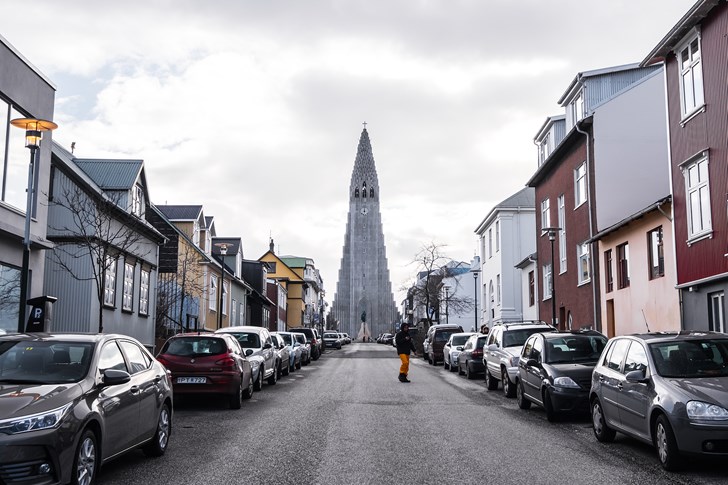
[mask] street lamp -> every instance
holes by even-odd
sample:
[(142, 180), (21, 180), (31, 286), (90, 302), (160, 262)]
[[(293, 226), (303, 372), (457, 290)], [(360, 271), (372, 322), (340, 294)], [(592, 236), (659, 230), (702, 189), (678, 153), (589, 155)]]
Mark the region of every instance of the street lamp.
[(224, 283), (225, 261), (225, 257), (227, 253), (228, 244), (224, 243), (216, 243), (215, 246), (219, 247), (221, 258), (221, 273), (220, 296), (220, 303), (218, 315), (218, 323), (217, 327), (218, 329), (222, 328), (222, 319), (224, 299)]
[(554, 242), (556, 238), (556, 234), (562, 229), (559, 227), (547, 227), (542, 229), (542, 235), (547, 234), (550, 242), (551, 250), (551, 276), (550, 280), (551, 286), (552, 312), (552, 325), (557, 328), (556, 317), (556, 305), (555, 284), (555, 280), (554, 273), (555, 275), (554, 252)]
[(449, 324), (448, 301), (449, 303), (449, 291), (450, 287), (448, 286), (444, 286), (445, 292), (445, 302), (446, 306), (445, 311), (446, 320), (446, 324)]
[(474, 300), (475, 305), (474, 326), (474, 331), (478, 331), (478, 304), (477, 306), (478, 289), (477, 280), (480, 270), (473, 270), (473, 274), (475, 287)]
[(51, 131), (57, 128), (57, 124), (53, 122), (45, 120), (28, 118), (18, 118), (10, 121), (11, 125), (26, 130), (26, 142), (25, 146), (30, 149), (30, 161), (28, 171), (27, 191), (25, 221), (23, 245), (23, 254), (20, 287), (20, 302), (18, 325), (18, 332), (23, 332), (25, 324), (25, 316), (27, 301), (27, 291), (29, 272), (30, 242), (30, 224), (32, 216), (32, 203), (35, 190), (34, 185), (34, 165), (37, 152), (42, 136), (42, 131)]

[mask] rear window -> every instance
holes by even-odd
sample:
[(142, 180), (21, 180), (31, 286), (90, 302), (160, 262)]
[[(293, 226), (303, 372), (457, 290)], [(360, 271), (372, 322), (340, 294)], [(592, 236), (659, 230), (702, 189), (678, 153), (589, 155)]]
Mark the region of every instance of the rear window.
[(260, 338), (257, 333), (249, 332), (236, 332), (234, 333), (230, 332), (238, 341), (242, 348), (261, 348)]
[(443, 342), (443, 343), (448, 341), (451, 335), (458, 332), (459, 331), (454, 329), (452, 330), (444, 330), (436, 331), (434, 337), (434, 341), (439, 342)]
[(453, 345), (457, 346), (464, 345), (467, 340), (468, 340), (469, 336), (470, 335), (464, 335), (462, 336), (457, 336), (453, 337), (452, 344)]
[(194, 356), (217, 355), (225, 353), (228, 351), (226, 343), (222, 338), (208, 337), (186, 337), (184, 338), (176, 338), (167, 342), (167, 343), (160, 353), (175, 356)]
[(482, 336), (484, 337), (480, 337), (477, 339), (475, 348), (478, 349), (482, 349), (484, 346), (487, 340), (487, 336)]

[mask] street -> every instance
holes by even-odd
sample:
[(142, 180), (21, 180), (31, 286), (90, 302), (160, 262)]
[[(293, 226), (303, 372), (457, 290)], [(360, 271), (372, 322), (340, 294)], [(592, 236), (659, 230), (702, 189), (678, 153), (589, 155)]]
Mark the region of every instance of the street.
[(171, 443), (164, 458), (148, 459), (140, 452), (131, 453), (102, 467), (98, 479), (102, 484), (308, 484), (461, 483), (600, 484), (651, 483), (672, 484), (725, 483), (728, 473), (719, 463), (689, 460), (685, 471), (676, 474), (663, 471), (652, 448), (618, 434), (614, 444), (600, 444), (593, 436), (589, 416), (549, 423), (541, 409), (519, 410), (514, 399), (506, 399), (501, 391), (487, 391), (483, 379), (470, 380), (444, 370), (442, 366), (432, 367), (420, 358), (413, 358), (410, 373), (411, 385), (396, 381), (400, 362), (391, 346), (355, 343), (338, 350), (327, 350), (322, 358), (254, 394), (241, 410), (229, 410), (225, 399), (190, 399), (176, 402)]

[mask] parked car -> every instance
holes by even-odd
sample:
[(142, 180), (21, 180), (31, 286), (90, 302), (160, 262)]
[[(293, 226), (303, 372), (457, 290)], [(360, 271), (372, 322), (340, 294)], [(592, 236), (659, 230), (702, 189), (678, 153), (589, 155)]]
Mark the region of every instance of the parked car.
[(463, 347), (470, 336), (474, 334), (473, 332), (466, 332), (462, 333), (456, 333), (452, 334), (446, 343), (443, 348), (443, 359), (444, 369), (449, 370), (454, 372), (457, 368), (458, 364), (458, 357)]
[(0, 476), (9, 483), (76, 483), (93, 484), (100, 466), (121, 454), (141, 447), (147, 456), (162, 456), (167, 449), (172, 429), (173, 395), (170, 374), (137, 340), (127, 336), (111, 334), (14, 334), (0, 334), (0, 461)]
[(499, 381), (501, 382), (504, 393), (507, 397), (513, 397), (517, 394), (515, 384), (518, 373), (518, 364), (523, 346), (530, 335), (537, 332), (551, 332), (557, 330), (552, 326), (542, 322), (533, 321), (527, 322), (504, 323), (494, 326), (488, 335), (488, 340), (484, 352), (485, 378), (488, 390), (497, 390)]
[(215, 333), (228, 334), (234, 336), (242, 348), (251, 365), (253, 374), (254, 390), (259, 392), (262, 388), (263, 382), (266, 379), (269, 385), (275, 385), (279, 374), (277, 367), (277, 357), (269, 331), (265, 327), (249, 326), (235, 326), (218, 329)]
[(285, 376), (289, 375), (291, 367), (290, 360), (290, 350), (283, 338), (276, 333), (272, 332), (270, 334), (272, 343), (277, 356), (276, 363), (276, 367), (278, 374), (278, 380), (281, 376)]
[(316, 328), (299, 327), (295, 328), (291, 328), (288, 330), (292, 332), (303, 333), (309, 342), (311, 350), (310, 356), (313, 361), (317, 360), (323, 352), (324, 348), (323, 342)]
[(253, 378), (251, 364), (244, 355), (240, 346), (235, 338), (229, 335), (209, 333), (177, 334), (166, 341), (157, 357), (160, 362), (171, 372), (174, 395), (221, 394), (228, 396), (230, 408), (239, 410), (243, 399), (251, 398), (253, 390)]
[(312, 347), (305, 334), (297, 332), (291, 332), (294, 337), (297, 341), (301, 350), (301, 364), (304, 366), (310, 364), (312, 358), (311, 355), (311, 351)]
[(390, 333), (386, 333), (382, 339), (382, 343), (386, 345), (394, 345), (394, 343), (395, 335)]
[(326, 348), (330, 347), (338, 349), (342, 349), (343, 342), (341, 336), (341, 334), (332, 332), (325, 332), (323, 335), (323, 340)]
[(301, 355), (302, 351), (299, 344), (293, 335), (289, 332), (273, 332), (283, 339), (287, 349), (289, 350), (289, 366), (290, 372), (294, 371), (301, 368)]
[(426, 344), (425, 359), (432, 365), (436, 365), (438, 362), (443, 361), (443, 349), (445, 344), (453, 333), (461, 333), (464, 331), (460, 325), (436, 324), (429, 327), (425, 340)]
[(347, 334), (349, 333), (345, 333), (341, 334), (343, 335), (346, 344), (350, 344), (352, 341), (351, 337)]
[(521, 353), (516, 388), (518, 406), (522, 409), (527, 409), (534, 403), (544, 408), (549, 421), (554, 422), (560, 413), (571, 412), (588, 411), (592, 372), (608, 339), (597, 331), (573, 331), (565, 332), (535, 333), (528, 338)]
[(590, 399), (593, 428), (596, 438), (602, 442), (612, 441), (617, 431), (656, 447), (661, 465), (668, 470), (678, 469), (682, 463), (682, 454), (689, 454), (722, 457), (728, 456), (728, 335), (722, 333), (702, 332), (656, 333), (616, 337), (610, 341), (592, 375)]
[(478, 374), (483, 374), (485, 367), (483, 361), (483, 349), (487, 340), (488, 336), (480, 333), (475, 333), (469, 337), (458, 356), (458, 366), (457, 368), (459, 376), (464, 374), (468, 379), (473, 379)]

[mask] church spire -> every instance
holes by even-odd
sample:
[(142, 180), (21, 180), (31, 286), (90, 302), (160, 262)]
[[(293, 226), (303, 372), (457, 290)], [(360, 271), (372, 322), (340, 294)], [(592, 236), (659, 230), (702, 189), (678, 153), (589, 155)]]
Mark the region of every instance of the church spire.
[(352, 199), (357, 198), (357, 193), (361, 193), (362, 197), (366, 197), (363, 193), (364, 188), (368, 188), (368, 195), (378, 197), (379, 190), (378, 179), (370, 139), (366, 127), (362, 130), (359, 142), (350, 184), (350, 195)]

